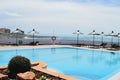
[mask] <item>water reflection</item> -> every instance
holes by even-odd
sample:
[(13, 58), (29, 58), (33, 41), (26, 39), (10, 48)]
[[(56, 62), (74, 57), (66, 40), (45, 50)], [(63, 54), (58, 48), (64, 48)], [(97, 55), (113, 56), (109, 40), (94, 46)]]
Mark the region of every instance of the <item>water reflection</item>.
[(76, 50), (75, 48), (75, 54), (73, 55), (73, 59), (75, 59), (77, 63), (82, 57), (80, 55), (78, 47)]
[(55, 48), (51, 48), (51, 52), (52, 54), (56, 54), (56, 49)]
[(95, 65), (100, 64), (102, 64), (110, 66), (118, 65), (119, 62), (120, 64), (120, 54), (113, 52), (108, 53), (110, 52), (104, 52), (102, 51), (100, 52), (92, 50), (89, 54), (90, 55), (85, 58), (88, 58), (88, 62), (90, 62), (92, 64), (97, 64)]
[(113, 55), (115, 55), (115, 53), (113, 52), (109, 52)]
[(100, 53), (100, 60), (103, 60), (104, 59), (103, 52), (102, 50)]
[(17, 49), (15, 51), (17, 57), (18, 53), (18, 50)]
[(92, 51), (88, 54), (91, 56), (88, 56), (88, 62), (90, 62), (92, 64), (96, 64), (96, 65), (102, 62), (104, 59), (103, 51), (90, 50)]
[(34, 54), (35, 53), (35, 49), (33, 48), (32, 50), (32, 54)]
[(119, 56), (116, 55), (119, 53), (110, 52), (110, 53), (106, 61), (106, 64), (110, 66), (117, 65), (118, 64), (118, 60)]
[(89, 61), (93, 64), (94, 64), (98, 63), (98, 60), (97, 55), (94, 50), (91, 50), (91, 56), (89, 58), (91, 59)]
[(33, 47), (32, 52), (32, 60), (35, 61), (35, 49)]

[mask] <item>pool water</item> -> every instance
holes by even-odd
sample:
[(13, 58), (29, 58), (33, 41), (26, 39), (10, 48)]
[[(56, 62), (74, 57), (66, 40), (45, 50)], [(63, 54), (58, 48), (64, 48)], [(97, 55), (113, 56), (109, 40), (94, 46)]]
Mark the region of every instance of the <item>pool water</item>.
[(10, 59), (14, 56), (19, 55), (24, 56), (30, 59), (31, 62), (35, 62), (42, 61), (48, 64), (48, 68), (63, 74), (71, 76), (77, 78), (81, 80), (107, 80), (108, 76), (114, 73), (116, 73), (120, 71), (120, 55), (119, 53), (109, 52), (93, 50), (90, 50), (78, 48), (73, 48), (64, 47), (60, 48), (48, 48), (30, 49), (12, 50), (0, 50), (0, 66), (2, 66), (7, 65)]

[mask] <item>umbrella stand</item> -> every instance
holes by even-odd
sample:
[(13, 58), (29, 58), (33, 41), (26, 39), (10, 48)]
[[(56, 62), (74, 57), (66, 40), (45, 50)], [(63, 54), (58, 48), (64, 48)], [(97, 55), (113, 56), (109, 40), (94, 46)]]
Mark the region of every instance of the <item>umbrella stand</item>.
[(16, 45), (18, 45), (17, 40), (18, 42), (18, 33), (16, 33)]
[(95, 35), (93, 35), (93, 47), (95, 43), (94, 38), (95, 40)]
[(101, 39), (101, 44), (103, 44), (103, 35)]
[(79, 45), (79, 34), (77, 34), (77, 45)]
[(34, 32), (33, 34), (33, 45), (34, 43)]
[(113, 45), (113, 37), (112, 35), (111, 41), (111, 45)]
[(35, 34), (36, 34), (40, 33), (38, 32), (34, 29), (31, 31), (27, 33), (31, 33), (33, 38), (33, 43), (32, 41), (31, 45), (35, 45), (35, 41), (34, 37), (35, 39)]
[(20, 29), (17, 28), (13, 33), (15, 33), (16, 41), (16, 45), (18, 45), (18, 34), (23, 34)]
[(72, 33), (78, 35), (76, 37), (77, 41), (76, 39), (77, 43), (77, 47), (79, 44), (79, 35), (84, 33), (81, 33), (78, 29), (77, 32)]
[(94, 31), (96, 30), (93, 30), (92, 32), (87, 35), (93, 35), (93, 43), (90, 45), (95, 46), (95, 35), (100, 35)]
[(100, 36), (101, 34), (101, 45), (103, 45), (103, 40), (104, 32), (101, 32)]
[(118, 38), (118, 47), (119, 45), (119, 36)]
[(120, 34), (119, 32), (117, 36), (118, 36), (118, 48), (120, 48), (119, 40)]

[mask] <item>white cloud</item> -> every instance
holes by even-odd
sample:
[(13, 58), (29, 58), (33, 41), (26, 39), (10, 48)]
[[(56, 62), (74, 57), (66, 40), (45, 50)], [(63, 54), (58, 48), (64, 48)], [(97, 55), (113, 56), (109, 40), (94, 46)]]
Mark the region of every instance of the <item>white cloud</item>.
[(6, 15), (14, 17), (21, 17), (23, 16), (19, 14), (14, 12), (5, 12)]
[[(108, 31), (108, 32), (113, 29), (117, 31), (118, 31), (118, 28), (114, 27), (114, 25), (119, 25), (120, 27), (120, 7), (118, 6), (109, 6), (94, 4), (85, 4), (68, 1), (61, 1), (59, 2), (55, 1), (50, 2), (52, 1), (38, 0), (5, 0), (0, 3), (0, 11), (7, 11), (6, 14), (10, 16), (15, 16), (19, 18), (17, 18), (7, 19), (0, 22), (3, 24), (5, 23), (9, 25), (21, 25), (26, 26), (27, 24), (27, 27), (23, 27), (24, 29), (28, 29), (28, 27), (35, 27), (37, 28), (44, 32), (47, 28), (51, 28), (47, 30), (49, 30), (53, 31), (53, 29), (59, 30), (58, 32), (64, 31), (65, 33), (65, 30), (70, 31), (71, 31), (74, 29), (81, 29), (82, 32), (82, 30), (85, 32), (90, 31), (93, 29), (100, 31), (104, 30), (105, 27), (109, 27), (109, 30), (105, 30)], [(21, 16), (25, 15), (24, 16), (24, 17)], [(49, 32), (51, 31), (46, 31)]]

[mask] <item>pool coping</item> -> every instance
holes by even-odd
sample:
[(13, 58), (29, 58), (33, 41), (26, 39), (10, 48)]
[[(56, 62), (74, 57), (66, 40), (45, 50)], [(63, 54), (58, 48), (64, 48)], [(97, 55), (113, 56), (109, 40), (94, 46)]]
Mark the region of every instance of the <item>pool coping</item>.
[(31, 49), (36, 48), (34, 49), (41, 48), (48, 48), (61, 47), (65, 47), (78, 48), (82, 49), (95, 50), (102, 51), (113, 52), (120, 53), (120, 50), (114, 51), (115, 50), (110, 50), (103, 48), (91, 48), (87, 46), (77, 47), (78, 46), (68, 45), (42, 45), (32, 46), (28, 45), (18, 46), (10, 46), (12, 45), (5, 46), (1, 46), (0, 44), (0, 50), (8, 50), (21, 49)]
[[(49, 75), (60, 78), (63, 80), (79, 80), (79, 79), (66, 75), (58, 73), (59, 72), (55, 72), (51, 70), (48, 70), (47, 68), (47, 64), (43, 62), (32, 62), (31, 65), (31, 69), (32, 69), (39, 72), (44, 73), (48, 75)], [(5, 77), (9, 77), (7, 75), (1, 74), (0, 75), (0, 80)], [(0, 70), (8, 69), (7, 68), (7, 66), (0, 66)]]

